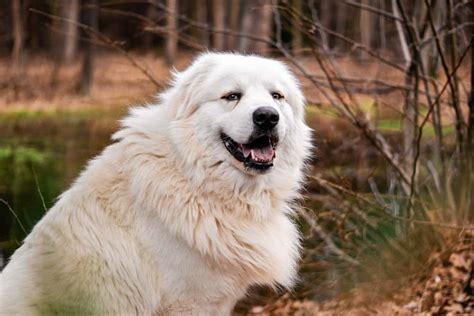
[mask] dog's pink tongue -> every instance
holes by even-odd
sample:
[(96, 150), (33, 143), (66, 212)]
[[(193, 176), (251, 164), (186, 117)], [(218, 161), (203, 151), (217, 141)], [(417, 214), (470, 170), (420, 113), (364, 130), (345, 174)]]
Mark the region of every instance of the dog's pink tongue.
[(268, 147), (261, 148), (251, 149), (252, 154), (254, 158), (257, 158), (261, 160), (270, 161), (273, 159), (274, 153), (274, 149), (270, 146), (266, 146)]

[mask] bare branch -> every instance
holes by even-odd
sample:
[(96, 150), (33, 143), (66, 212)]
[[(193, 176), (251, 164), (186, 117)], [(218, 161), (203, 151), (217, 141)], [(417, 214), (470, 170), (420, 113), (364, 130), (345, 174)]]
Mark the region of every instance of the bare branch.
[(400, 17), (387, 11), (382, 10), (369, 5), (364, 4), (349, 0), (345, 0), (344, 3), (348, 5), (368, 11), (399, 22), (405, 22)]

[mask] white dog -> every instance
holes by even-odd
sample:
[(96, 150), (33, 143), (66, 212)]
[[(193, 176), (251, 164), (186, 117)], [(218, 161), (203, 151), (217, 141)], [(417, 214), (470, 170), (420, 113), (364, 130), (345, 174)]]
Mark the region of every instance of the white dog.
[(257, 284), (289, 287), (294, 283), (299, 255), (299, 235), (290, 215), (303, 179), (304, 163), (310, 151), (310, 129), (304, 124), (304, 99), (296, 79), (282, 62), (259, 57), (230, 54), (207, 53), (202, 55), (184, 72), (176, 74), (171, 88), (161, 95), (159, 104), (133, 109), (113, 138), (115, 142), (92, 161), (68, 191), (62, 194), (57, 203), (35, 227), (0, 275), (0, 315), (72, 314), (89, 315), (229, 315), (236, 301), (243, 296), (250, 285)]

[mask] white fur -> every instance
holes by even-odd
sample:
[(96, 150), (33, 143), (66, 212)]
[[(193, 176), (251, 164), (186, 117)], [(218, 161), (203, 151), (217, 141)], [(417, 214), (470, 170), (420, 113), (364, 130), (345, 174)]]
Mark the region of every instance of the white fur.
[[(113, 138), (116, 142), (91, 162), (69, 190), (62, 194), (57, 203), (35, 227), (0, 275), (0, 315), (70, 314), (133, 315), (224, 315), (230, 313), (235, 303), (252, 284), (290, 287), (294, 283), (299, 255), (299, 235), (291, 218), (292, 204), (297, 197), (303, 177), (304, 162), (310, 150), (310, 132), (304, 121), (304, 99), (296, 80), (281, 62), (254, 56), (209, 53), (201, 55), (185, 72), (176, 74), (171, 88), (160, 96), (158, 104), (133, 109)], [(280, 114), (278, 132), (280, 139), (273, 168), (264, 174), (253, 174), (242, 169), (225, 148), (220, 138), (221, 130), (239, 142), (246, 142), (252, 128), (252, 112), (259, 106), (273, 106)], [(220, 99), (223, 94), (236, 89), (244, 93), (239, 103)], [(284, 100), (274, 100), (270, 94), (276, 89), (285, 95)]]

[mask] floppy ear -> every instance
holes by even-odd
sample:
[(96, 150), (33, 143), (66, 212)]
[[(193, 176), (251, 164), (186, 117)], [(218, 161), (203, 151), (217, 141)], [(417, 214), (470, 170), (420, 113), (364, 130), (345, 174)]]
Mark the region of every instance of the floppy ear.
[(203, 91), (200, 87), (201, 83), (205, 80), (210, 71), (213, 66), (212, 58), (212, 54), (204, 54), (197, 58), (187, 69), (180, 73), (176, 71), (173, 75), (173, 87), (160, 96), (161, 98), (167, 106), (171, 107), (172, 116), (177, 120), (185, 119), (197, 110)]
[(294, 74), (291, 71), (287, 70), (290, 80), (288, 84), (290, 88), (291, 92), (288, 97), (288, 101), (294, 110), (297, 118), (304, 120), (305, 110), (305, 105), (306, 101), (303, 93), (301, 88), (301, 84)]

